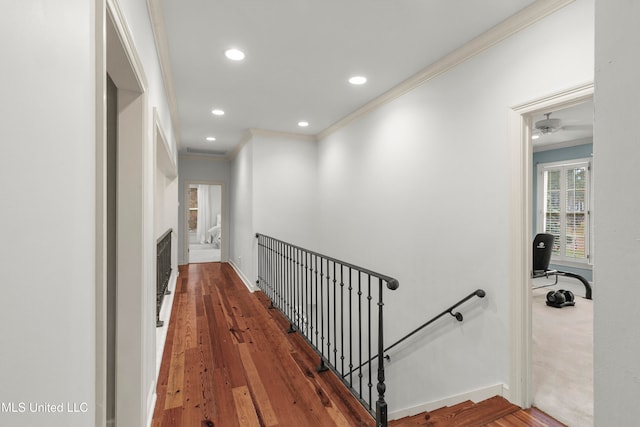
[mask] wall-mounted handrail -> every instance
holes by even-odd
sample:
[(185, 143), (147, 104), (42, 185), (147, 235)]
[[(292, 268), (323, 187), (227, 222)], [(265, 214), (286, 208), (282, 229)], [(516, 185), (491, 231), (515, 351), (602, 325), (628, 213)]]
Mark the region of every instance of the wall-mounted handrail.
[[(463, 315), (459, 312), (454, 312), (455, 309), (470, 299), (476, 296), (483, 299), (487, 293), (481, 289), (477, 289), (477, 290), (468, 295), (441, 313), (426, 322), (406, 335), (384, 349), (382, 353), (386, 353), (391, 349), (403, 342), (418, 332), (436, 321), (445, 315), (448, 314), (456, 318), (460, 322), (464, 320)], [(372, 362), (375, 358), (371, 358), (345, 374), (348, 375), (360, 369), (364, 366)], [(386, 354), (384, 357), (388, 360), (390, 357)]]
[[(383, 300), (384, 288), (395, 290), (399, 285), (397, 280), (388, 276), (258, 233), (258, 286), (270, 300), (272, 308), (277, 308), (290, 323), (289, 332), (297, 332), (313, 347), (320, 357), (319, 371), (330, 369), (338, 376), (351, 392), (376, 419), (376, 427), (387, 426), (387, 404), (384, 397), (386, 389), (383, 359), (384, 339)], [(342, 375), (348, 370), (353, 371), (354, 365), (362, 365), (362, 360), (379, 358), (375, 389), (372, 369), (366, 370), (361, 369), (356, 375)], [(378, 392), (378, 398), (374, 401), (373, 390)]]

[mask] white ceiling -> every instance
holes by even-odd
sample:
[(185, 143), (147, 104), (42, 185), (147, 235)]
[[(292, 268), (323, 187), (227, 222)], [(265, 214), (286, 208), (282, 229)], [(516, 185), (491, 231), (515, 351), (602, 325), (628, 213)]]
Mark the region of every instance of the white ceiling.
[[(182, 153), (188, 148), (226, 154), (233, 150), (248, 129), (256, 129), (316, 135), (367, 103), (532, 3), (533, 0), (250, 0), (160, 0), (164, 22), (164, 37), (167, 43), (172, 82), (180, 124), (178, 138)], [(232, 62), (225, 58), (224, 50), (236, 46), (247, 54), (243, 62)], [(362, 86), (351, 86), (346, 79), (357, 74), (366, 76), (369, 82)], [(227, 113), (220, 117), (211, 115), (212, 108), (221, 108)], [(309, 127), (301, 128), (296, 125), (301, 120), (309, 121)], [(215, 142), (204, 141), (207, 136), (217, 137)]]

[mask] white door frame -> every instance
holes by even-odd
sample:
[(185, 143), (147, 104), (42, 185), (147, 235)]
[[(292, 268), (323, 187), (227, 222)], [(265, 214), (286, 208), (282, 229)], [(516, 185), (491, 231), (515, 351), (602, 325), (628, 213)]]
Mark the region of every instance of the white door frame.
[(510, 274), (510, 358), (509, 389), (507, 395), (510, 401), (524, 408), (530, 407), (532, 402), (532, 348), (531, 291), (532, 235), (532, 200), (533, 195), (532, 182), (532, 116), (545, 110), (566, 108), (583, 102), (593, 97), (594, 86), (591, 82), (513, 107), (509, 112), (509, 134), (510, 194)]
[[(149, 145), (147, 118), (146, 79), (130, 33), (117, 0), (95, 0), (96, 102), (96, 346), (96, 400), (95, 425), (101, 427), (107, 425), (146, 425), (149, 398), (145, 383), (150, 354), (145, 337), (148, 329), (155, 330), (155, 298), (152, 302), (146, 298), (152, 279), (152, 229), (149, 225), (152, 199), (150, 182)], [(117, 241), (117, 247), (116, 360), (115, 419), (107, 419), (107, 367), (107, 308), (106, 286), (107, 205), (106, 200), (107, 169), (106, 164), (106, 78), (107, 72), (118, 88), (118, 102)]]
[(227, 252), (226, 250), (228, 238), (227, 234), (228, 227), (225, 208), (225, 186), (223, 182), (215, 181), (191, 180), (185, 180), (183, 189), (184, 199), (184, 206), (183, 215), (184, 219), (183, 230), (183, 252), (184, 256), (183, 260), (187, 265), (189, 262), (189, 200), (189, 187), (192, 185), (216, 185), (221, 187), (221, 221), (222, 225), (221, 230), (221, 237), (222, 241), (220, 257), (220, 262), (226, 262), (227, 258)]

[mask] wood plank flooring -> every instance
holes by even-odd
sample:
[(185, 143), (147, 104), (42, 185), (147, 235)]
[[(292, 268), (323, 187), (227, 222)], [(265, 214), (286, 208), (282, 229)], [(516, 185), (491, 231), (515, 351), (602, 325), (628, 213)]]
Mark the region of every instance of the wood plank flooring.
[(375, 426), (374, 420), (349, 393), (338, 379), (330, 372), (319, 374), (314, 371), (319, 361), (300, 336), (285, 333), (288, 325), (277, 311), (267, 309), (268, 301), (261, 293), (250, 293), (229, 265), (224, 263), (207, 263), (181, 267), (157, 388), (158, 394), (153, 422), (153, 427), (271, 426)]
[[(368, 412), (355, 400), (333, 373), (326, 372), (319, 374), (314, 370), (320, 360), (298, 334), (287, 334), (288, 323), (277, 311), (268, 309), (269, 302), (261, 292), (250, 293), (238, 277), (232, 267), (225, 263), (207, 263), (181, 266), (158, 382), (156, 406), (152, 423), (152, 427), (235, 427), (271, 426), (294, 427), (337, 426), (374, 427), (375, 422)], [(558, 427), (564, 426), (535, 409), (524, 411), (501, 398), (494, 398), (478, 403), (469, 402), (390, 422), (391, 427), (425, 426), (436, 427), (460, 426), (519, 427), (523, 426)]]

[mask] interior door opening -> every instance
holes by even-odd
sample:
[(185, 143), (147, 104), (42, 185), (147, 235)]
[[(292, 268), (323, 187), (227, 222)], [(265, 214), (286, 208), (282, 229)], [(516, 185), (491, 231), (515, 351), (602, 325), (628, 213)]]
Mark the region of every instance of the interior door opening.
[(222, 261), (223, 235), (222, 186), (217, 184), (193, 184), (187, 184), (187, 201), (186, 205), (187, 231), (188, 263), (218, 262)]
[[(591, 232), (593, 171), (593, 99), (588, 99), (570, 106), (549, 106), (540, 111), (530, 113), (526, 119), (530, 122), (532, 149), (530, 208), (532, 220), (531, 243), (538, 232), (554, 235), (550, 268), (577, 274), (593, 284), (593, 251)], [(568, 425), (593, 426), (593, 303), (581, 281), (561, 275), (557, 281), (552, 277), (531, 279), (531, 404)], [(554, 297), (575, 296), (575, 305), (552, 305)]]

